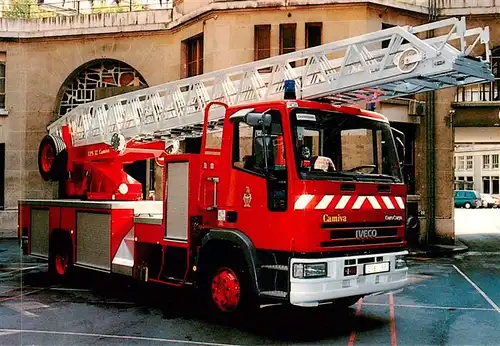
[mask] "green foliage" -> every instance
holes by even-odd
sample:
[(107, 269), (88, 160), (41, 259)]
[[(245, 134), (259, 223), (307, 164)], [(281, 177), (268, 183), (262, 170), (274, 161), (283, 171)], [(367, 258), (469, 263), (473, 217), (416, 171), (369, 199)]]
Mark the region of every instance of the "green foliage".
[(51, 17), (55, 16), (55, 13), (47, 12), (42, 11), (36, 1), (37, 0), (12, 0), (12, 1), (8, 8), (4, 13), (4, 18), (21, 19), (42, 18)]

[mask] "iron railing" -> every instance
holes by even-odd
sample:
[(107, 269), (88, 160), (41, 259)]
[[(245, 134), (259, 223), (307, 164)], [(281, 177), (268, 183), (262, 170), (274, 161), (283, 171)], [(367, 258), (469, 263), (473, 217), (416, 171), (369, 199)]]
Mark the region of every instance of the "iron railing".
[(496, 77), (494, 81), (479, 84), (475, 84), (458, 88), (456, 98), (456, 102), (481, 102), (500, 101), (500, 56), (494, 56), (496, 55), (490, 57), (490, 65), (493, 73), (495, 77)]
[(11, 1), (9, 5), (0, 5), (0, 13), (2, 18), (21, 19), (29, 19), (46, 18), (62, 16), (70, 16), (87, 14), (106, 13), (115, 13), (156, 10), (169, 9), (173, 9), (173, 0), (65, 0), (24, 0), (22, 1)]
[(457, 93), (455, 102), (481, 102), (500, 101), (500, 78), (496, 78), (494, 82), (490, 82), (472, 85), (463, 87), (459, 87)]

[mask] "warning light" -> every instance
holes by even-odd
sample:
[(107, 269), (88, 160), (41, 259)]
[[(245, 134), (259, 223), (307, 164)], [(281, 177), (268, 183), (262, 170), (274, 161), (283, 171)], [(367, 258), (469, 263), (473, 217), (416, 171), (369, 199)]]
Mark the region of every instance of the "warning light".
[(284, 85), (284, 99), (296, 99), (295, 81), (293, 80), (285, 80)]

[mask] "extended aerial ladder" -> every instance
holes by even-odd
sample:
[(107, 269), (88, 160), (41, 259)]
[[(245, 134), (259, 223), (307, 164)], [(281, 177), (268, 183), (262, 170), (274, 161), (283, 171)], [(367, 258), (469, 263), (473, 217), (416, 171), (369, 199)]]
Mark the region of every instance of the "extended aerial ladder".
[[(298, 98), (308, 100), (322, 99), (330, 103), (345, 105), (361, 105), (423, 92), (490, 81), (494, 79), (488, 64), (490, 55), (488, 27), (467, 29), (465, 19), (451, 18), (415, 27), (394, 27), (315, 47), (151, 87), (80, 105), (48, 126), (49, 134), (58, 144), (55, 149), (57, 155), (67, 147), (72, 148), (97, 146), (101, 152), (110, 148), (115, 149), (117, 155), (125, 154), (126, 149), (144, 140), (166, 140), (200, 135), (203, 127), (205, 106), (212, 101), (220, 101), (230, 106), (245, 103), (283, 99), (284, 81), (294, 80)], [(210, 129), (215, 129), (224, 116), (224, 107), (219, 107), (209, 114)], [(471, 57), (472, 52), (483, 57)], [(429, 35), (439, 31), (437, 37)], [(381, 48), (383, 43), (387, 43), (386, 48)]]

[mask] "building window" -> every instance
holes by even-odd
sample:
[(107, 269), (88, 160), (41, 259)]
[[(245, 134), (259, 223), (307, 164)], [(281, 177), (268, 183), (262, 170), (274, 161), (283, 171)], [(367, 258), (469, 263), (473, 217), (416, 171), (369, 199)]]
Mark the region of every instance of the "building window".
[(0, 210), (4, 210), (5, 194), (5, 145), (4, 143), (0, 143)]
[(458, 170), (464, 170), (465, 168), (465, 157), (463, 156), (459, 156), (457, 157), (458, 163)]
[(496, 177), (492, 177), (492, 194), (500, 194), (499, 179), (499, 178), (497, 175)]
[(499, 156), (498, 154), (494, 154), (493, 156), (492, 154), (492, 169), (498, 169), (499, 167)]
[(255, 54), (254, 59), (255, 61), (271, 57), (271, 25), (256, 25), (254, 28), (254, 48)]
[(466, 161), (466, 169), (468, 170), (472, 170), (473, 168), (473, 156), (467, 156)]
[(322, 43), (322, 23), (306, 23), (305, 26), (305, 36), (306, 34), (305, 40), (306, 48), (309, 48), (321, 45)]
[(0, 109), (5, 109), (5, 74), (6, 70), (5, 66), (5, 62), (1, 61), (0, 62)]
[[(280, 24), (280, 54), (284, 54), (296, 51), (296, 24), (292, 24)], [(293, 67), (295, 67), (295, 63), (293, 62), (289, 64)]]
[(483, 179), (483, 193), (489, 194), (490, 192), (490, 177), (486, 176), (484, 176)]
[(203, 74), (203, 35), (199, 35), (189, 39), (184, 42), (186, 58), (187, 73), (187, 77), (190, 77), (198, 75)]
[(488, 155), (483, 155), (483, 169), (490, 169), (490, 156)]

